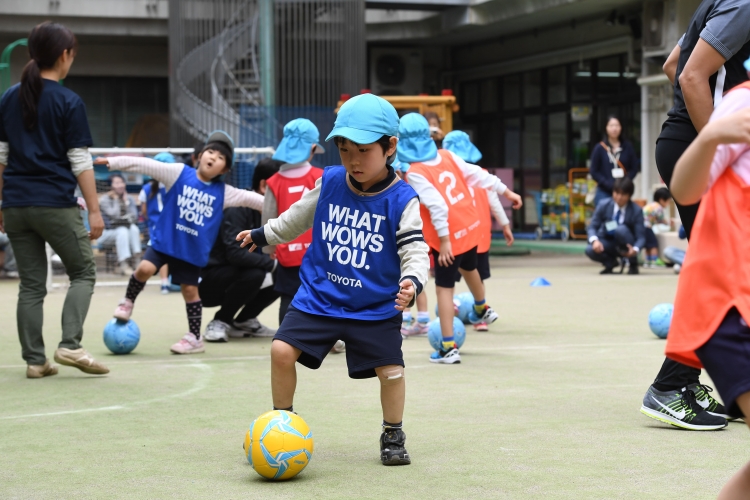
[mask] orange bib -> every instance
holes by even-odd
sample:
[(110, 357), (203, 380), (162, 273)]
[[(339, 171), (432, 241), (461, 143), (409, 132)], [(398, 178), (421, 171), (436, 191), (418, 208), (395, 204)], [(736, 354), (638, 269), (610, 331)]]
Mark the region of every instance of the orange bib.
[(474, 199), (474, 203), (476, 208), (480, 223), (479, 228), (479, 241), (477, 251), (479, 254), (488, 252), (491, 246), (492, 230), (492, 219), (488, 197), (490, 194), (485, 190), (481, 188), (468, 187)]
[(750, 266), (746, 263), (750, 252), (750, 239), (746, 236), (750, 228), (750, 187), (729, 167), (702, 198), (694, 226), (685, 262), (680, 273), (672, 321), (666, 345), (666, 355), (681, 363), (698, 368), (702, 367), (694, 351), (705, 344), (716, 331), (730, 309), (735, 306), (743, 318), (750, 318)]
[[(448, 224), (453, 255), (459, 255), (465, 253), (478, 245), (480, 238), (479, 229), (480, 223), (477, 211), (462, 172), (454, 162), (449, 152), (444, 150), (437, 151), (442, 159), (440, 164), (433, 166), (428, 166), (421, 163), (412, 163), (406, 177), (412, 173), (421, 175), (439, 191), (448, 207)], [(440, 251), (440, 239), (432, 223), (429, 211), (425, 206), (420, 204), (420, 211), (423, 223), (423, 234), (426, 242), (433, 250)]]

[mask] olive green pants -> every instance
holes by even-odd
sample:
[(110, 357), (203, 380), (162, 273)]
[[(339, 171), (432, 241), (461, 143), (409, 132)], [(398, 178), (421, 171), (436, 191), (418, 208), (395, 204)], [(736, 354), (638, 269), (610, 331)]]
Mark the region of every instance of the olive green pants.
[(96, 268), (92, 248), (78, 208), (18, 207), (3, 209), (4, 226), (15, 253), (20, 280), (17, 308), (17, 327), (24, 360), (30, 365), (43, 365), (46, 359), (42, 330), (43, 322), (43, 303), (46, 295), (47, 261), (45, 246), (46, 241), (62, 260), (70, 280), (70, 285), (64, 303), (62, 315), (62, 340), (58, 347), (78, 350), (83, 333), (83, 326), (90, 304), (96, 277)]

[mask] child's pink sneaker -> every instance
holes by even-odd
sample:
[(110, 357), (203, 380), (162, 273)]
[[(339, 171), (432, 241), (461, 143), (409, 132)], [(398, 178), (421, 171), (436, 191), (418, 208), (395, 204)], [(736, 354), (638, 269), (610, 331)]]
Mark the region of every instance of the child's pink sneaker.
[(120, 302), (116, 308), (113, 317), (119, 320), (126, 322), (130, 319), (134, 305), (133, 301), (125, 298), (120, 301)]
[(205, 352), (204, 343), (202, 339), (198, 339), (191, 333), (187, 333), (182, 339), (171, 347), (171, 352), (177, 354), (188, 354), (201, 353)]
[(488, 331), (488, 326), (486, 322), (482, 321), (473, 325), (475, 331), (485, 332)]
[(410, 337), (422, 337), (428, 334), (429, 327), (429, 323), (420, 323), (418, 320), (409, 326), (402, 326), (401, 333), (403, 338)]

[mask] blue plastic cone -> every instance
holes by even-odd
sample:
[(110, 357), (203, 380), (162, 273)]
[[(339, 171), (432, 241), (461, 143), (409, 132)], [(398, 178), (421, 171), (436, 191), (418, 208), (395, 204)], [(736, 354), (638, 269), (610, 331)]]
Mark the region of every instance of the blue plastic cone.
[(546, 287), (551, 286), (551, 283), (543, 277), (540, 277), (535, 279), (535, 280), (531, 282), (530, 286), (535, 287)]

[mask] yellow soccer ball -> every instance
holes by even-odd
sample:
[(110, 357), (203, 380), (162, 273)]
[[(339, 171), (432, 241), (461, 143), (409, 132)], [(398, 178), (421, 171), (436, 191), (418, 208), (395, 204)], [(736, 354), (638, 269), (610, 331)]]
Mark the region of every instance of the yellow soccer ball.
[(293, 413), (281, 410), (272, 410), (258, 417), (251, 425), (245, 436), (244, 449), (248, 461), (257, 473), (268, 479), (277, 480), (286, 480), (295, 476), (305, 468), (311, 459), (313, 451), (313, 437), (308, 425), (300, 416)]

